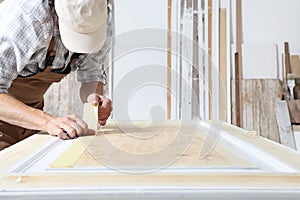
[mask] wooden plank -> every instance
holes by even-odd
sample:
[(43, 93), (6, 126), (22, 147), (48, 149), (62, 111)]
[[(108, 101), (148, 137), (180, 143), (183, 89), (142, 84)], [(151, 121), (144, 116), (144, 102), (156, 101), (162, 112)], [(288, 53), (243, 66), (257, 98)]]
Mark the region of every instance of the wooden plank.
[(171, 119), (171, 86), (172, 88), (171, 81), (172, 83), (171, 76), (171, 72), (172, 64), (171, 66), (172, 60), (172, 52), (171, 54), (172, 46), (172, 30), (171, 32), (172, 26), (172, 0), (168, 0), (168, 37), (167, 41), (168, 46), (167, 61), (167, 68), (168, 66), (167, 75), (167, 119)]
[(242, 80), (240, 75), (241, 75), (239, 64), (240, 64), (239, 59), (240, 58), (239, 53), (235, 53), (235, 105), (236, 123), (235, 125), (239, 127), (242, 127), (243, 121), (242, 103)]
[(248, 125), (249, 129), (246, 130), (251, 130), (256, 131), (259, 135), (263, 135), (262, 134), (260, 131), (260, 113), (261, 115), (260, 108), (260, 101), (259, 97), (261, 90), (261, 85), (259, 81), (253, 80), (245, 80), (244, 79), (243, 84), (248, 86), (248, 92), (247, 90), (244, 94), (245, 97), (251, 99), (251, 100), (250, 104), (245, 105), (245, 104), (242, 105), (247, 107), (243, 109), (249, 109), (247, 106), (251, 108), (252, 114), (252, 120), (251, 118), (247, 118), (247, 121), (243, 121), (244, 125), (248, 124), (250, 124), (252, 125), (252, 129)]
[(181, 33), (180, 42), (180, 72), (181, 76), (180, 87), (180, 106), (181, 104), (180, 113), (180, 119), (192, 119), (192, 83), (191, 78), (192, 68), (191, 63), (186, 62), (186, 60), (193, 60), (193, 48), (190, 44), (188, 38), (192, 38), (193, 34), (192, 13), (191, 7), (190, 3), (186, 0), (181, 2), (181, 18), (180, 20), (181, 24), (180, 29)]
[(291, 100), (287, 101), (288, 103), (288, 107), (290, 118), (292, 124), (300, 124), (300, 100)]
[(284, 53), (285, 57), (285, 72), (286, 78), (288, 74), (291, 73), (291, 69), (290, 54), (289, 44), (288, 42), (284, 42), (284, 49), (285, 55)]
[(241, 88), (242, 87), (242, 83), (243, 75), (242, 77), (243, 71), (243, 53), (242, 49), (243, 39), (243, 32), (242, 13), (242, 0), (236, 0), (236, 47), (238, 59), (237, 60), (238, 63), (235, 76), (238, 81), (241, 84), (237, 84), (237, 89), (235, 90), (239, 93), (236, 97), (240, 99), (237, 101), (236, 102), (238, 107), (240, 107), (237, 110), (237, 117), (239, 118), (236, 125), (240, 127), (243, 127), (243, 118), (242, 120), (243, 112), (243, 104)]
[(295, 143), (296, 145), (297, 151), (300, 151), (300, 125), (294, 125), (292, 126), (293, 130), (295, 139)]
[(281, 86), (282, 84), (281, 91), (282, 96), (281, 98), (285, 100), (289, 100), (290, 95), (289, 92), (287, 85), (287, 80), (285, 64), (285, 54), (282, 54), (282, 81)]
[(246, 99), (244, 98), (247, 91), (248, 90), (250, 89), (248, 88), (247, 87), (245, 83), (244, 85), (244, 80), (240, 83), (241, 85), (241, 95), (243, 99), (243, 108), (241, 109), (242, 123), (244, 125), (243, 128), (247, 130), (252, 130), (250, 129), (246, 129), (247, 126), (243, 123), (246, 121), (247, 121), (247, 116), (248, 118), (247, 114), (249, 111), (252, 112), (251, 106), (250, 108), (249, 110), (245, 105), (244, 105), (246, 101)]
[(212, 31), (212, 77), (211, 75), (212, 81), (212, 93), (211, 91), (212, 97), (212, 109), (213, 119), (219, 119), (219, 111), (220, 113), (219, 104), (219, 74), (219, 43), (219, 16), (220, 2), (218, 1), (212, 1), (212, 26), (213, 24)]
[(278, 127), (276, 122), (275, 107), (275, 100), (282, 97), (278, 93), (279, 88), (280, 90), (280, 83), (278, 79), (274, 79), (276, 80), (263, 80), (267, 82), (268, 88), (265, 92), (264, 90), (263, 93), (266, 93), (267, 99), (266, 101), (268, 102), (266, 106), (267, 108), (268, 106), (267, 114), (268, 112), (268, 117), (263, 120), (267, 121), (264, 123), (268, 124), (268, 138), (276, 142), (279, 142), (279, 136)]
[(193, 6), (192, 4), (193, 14), (193, 57), (192, 80), (192, 87), (193, 91), (192, 96), (192, 115), (193, 119), (201, 117), (200, 116), (200, 108), (199, 103), (200, 105), (200, 98), (199, 94), (200, 90), (199, 85), (199, 79), (200, 75), (199, 74), (199, 32), (198, 28), (199, 20), (199, 9), (198, 0), (193, 0)]
[[(73, 174), (60, 173), (60, 176), (47, 176), (39, 175), (22, 177), (22, 183), (17, 184), (18, 177), (15, 176), (3, 179), (6, 189), (2, 191), (2, 195), (3, 199), (20, 199), (20, 195), (24, 200), (39, 199), (59, 199), (63, 200), (80, 199), (106, 199), (118, 200), (125, 199), (137, 200), (142, 199), (172, 199), (177, 200), (200, 199), (260, 199), (269, 200), (278, 199), (293, 200), (298, 198), (300, 194), (299, 189), (299, 174), (293, 176), (287, 175), (265, 174), (260, 174), (248, 175), (242, 174), (238, 176), (234, 174), (224, 174), (222, 173), (217, 175), (208, 173), (208, 175), (198, 174), (177, 174), (179, 175), (153, 173), (141, 175), (123, 174), (116, 175), (115, 173), (111, 174), (92, 173), (88, 175), (85, 174), (78, 177)], [(18, 190), (21, 186), (22, 190)]]
[(212, 112), (213, 107), (212, 102), (213, 102), (212, 95), (212, 87), (213, 89), (212, 82), (212, 69), (213, 65), (212, 61), (213, 53), (213, 31), (213, 25), (212, 12), (213, 2), (212, 0), (208, 0), (208, 20), (207, 18), (208, 24), (208, 60), (209, 58), (208, 63), (209, 67), (208, 68), (208, 89), (210, 93), (209, 96), (209, 119), (212, 119), (213, 117), (213, 110)]
[(291, 56), (292, 68), (292, 74), (293, 72), (296, 76), (296, 78), (300, 78), (300, 62), (299, 55), (293, 55)]
[(206, 9), (207, 4), (206, 4), (202, 1), (198, 6), (198, 40), (199, 44), (198, 48), (198, 54), (199, 62), (198, 60), (199, 68), (199, 99), (199, 113), (200, 119), (208, 119), (209, 117), (209, 105), (208, 98), (209, 94), (206, 88), (207, 88), (208, 79), (207, 78), (208, 66), (207, 64), (208, 56), (204, 56), (207, 54), (204, 47), (207, 46), (207, 41), (208, 43), (207, 36), (208, 36), (207, 31), (207, 12), (203, 12), (208, 9)]
[(236, 81), (235, 79), (231, 79), (230, 87), (232, 92), (231, 93), (231, 105), (230, 103), (231, 107), (231, 124), (234, 124), (235, 126), (236, 122), (236, 115), (237, 117), (236, 112), (236, 94), (235, 96), (236, 92), (235, 93), (236, 89)]
[(227, 109), (228, 101), (227, 103), (228, 98), (227, 97), (228, 93), (227, 88), (227, 28), (226, 30), (227, 24), (227, 14), (226, 9), (220, 9), (220, 15), (219, 13), (220, 18), (219, 37), (220, 37), (219, 42), (220, 40), (219, 51), (220, 51), (219, 56), (220, 64), (219, 69), (220, 73), (219, 92), (219, 111), (220, 109), (219, 115), (219, 119), (226, 122), (228, 121), (227, 116)]
[[(259, 97), (260, 107), (261, 114), (260, 112), (260, 122), (259, 120), (260, 126), (260, 132), (263, 133), (267, 133), (268, 135), (267, 137), (269, 137), (270, 132), (269, 134), (269, 129), (267, 121), (264, 120), (267, 119), (270, 117), (268, 108), (268, 104), (270, 103), (268, 100), (268, 95), (269, 95), (267, 91), (269, 86), (267, 81), (263, 80), (259, 80), (260, 86), (260, 93)], [(264, 94), (265, 93), (267, 94)]]
[(286, 101), (282, 101), (277, 99), (275, 102), (275, 106), (276, 118), (279, 129), (280, 140), (281, 144), (282, 144), (289, 147), (293, 149), (296, 149), (295, 141), (293, 133), (290, 119), (289, 115), (288, 106)]
[[(278, 99), (278, 91), (280, 87), (279, 79), (272, 79), (268, 80), (262, 79), (248, 79), (242, 81), (242, 87), (243, 103), (244, 107), (243, 111), (243, 121), (244, 129), (257, 132), (259, 135), (272, 140), (279, 143), (279, 136), (277, 124), (275, 115), (274, 102), (277, 97)], [(233, 81), (232, 88), (232, 98), (235, 99), (235, 86)], [(235, 102), (232, 102), (232, 107), (233, 113), (235, 109)], [(232, 122), (235, 123), (234, 112), (233, 114)]]

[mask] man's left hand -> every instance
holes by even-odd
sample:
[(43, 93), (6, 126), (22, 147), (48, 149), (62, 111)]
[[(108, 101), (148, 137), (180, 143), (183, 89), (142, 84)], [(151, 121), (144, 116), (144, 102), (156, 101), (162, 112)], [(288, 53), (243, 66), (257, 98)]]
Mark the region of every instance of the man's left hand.
[(112, 104), (111, 100), (101, 95), (93, 93), (94, 94), (89, 95), (87, 101), (93, 105), (96, 106), (98, 106), (98, 123), (103, 126), (107, 123), (106, 122), (112, 111)]

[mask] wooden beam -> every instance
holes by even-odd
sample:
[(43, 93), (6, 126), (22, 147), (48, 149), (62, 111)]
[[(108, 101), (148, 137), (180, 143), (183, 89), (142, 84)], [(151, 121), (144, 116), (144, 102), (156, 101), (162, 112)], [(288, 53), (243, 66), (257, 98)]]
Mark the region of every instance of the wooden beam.
[(278, 128), (276, 120), (274, 103), (275, 99), (279, 98), (278, 93), (278, 88), (280, 88), (280, 81), (277, 79), (245, 79), (242, 81), (243, 89), (243, 97), (245, 100), (243, 103), (243, 120), (244, 118), (243, 128), (247, 130), (251, 130), (256, 132), (261, 136), (269, 139), (279, 143), (280, 142), (279, 137)]
[(300, 100), (288, 100), (290, 101), (286, 101), (288, 102), (288, 106), (289, 110), (290, 118), (292, 124), (300, 124)]
[(168, 0), (168, 43), (167, 63), (167, 68), (168, 66), (167, 75), (167, 119), (171, 119), (171, 86), (172, 88), (171, 82), (172, 82), (171, 78), (172, 63), (171, 65), (172, 59), (172, 52), (171, 54), (172, 46), (172, 34), (171, 30), (172, 26), (172, 0)]
[(242, 73), (243, 75), (242, 68), (243, 55), (242, 51), (243, 37), (242, 29), (243, 31), (242, 22), (242, 0), (236, 0), (236, 44), (237, 56), (236, 61), (239, 63), (235, 66), (237, 67), (235, 76), (237, 81), (238, 85), (236, 85), (236, 98), (237, 96), (236, 103), (236, 113), (237, 121), (236, 119), (237, 124), (236, 125), (240, 127), (243, 127), (243, 109), (242, 90)]
[(299, 55), (293, 55), (291, 56), (292, 70), (292, 74), (293, 72), (296, 76), (296, 78), (300, 78), (300, 62)]
[(235, 106), (236, 122), (236, 126), (237, 126), (241, 127), (242, 125), (243, 117), (241, 108), (242, 100), (242, 81), (240, 77), (239, 57), (240, 59), (239, 53), (235, 53), (235, 57), (234, 55), (235, 61), (235, 97)]
[(296, 149), (295, 141), (293, 133), (292, 128), (291, 122), (288, 109), (287, 101), (277, 99), (275, 102), (275, 110), (277, 122), (279, 129), (280, 140), (281, 144), (282, 144), (289, 147), (293, 149)]
[(198, 0), (193, 0), (193, 48), (193, 59), (192, 78), (192, 117), (195, 118), (199, 118), (200, 116), (200, 109), (199, 105), (200, 101), (199, 94), (199, 32), (198, 28), (199, 18), (198, 11), (199, 7), (198, 4)]
[(291, 73), (291, 67), (290, 60), (290, 56), (289, 43), (287, 42), (284, 43), (285, 59), (285, 66), (286, 78), (288, 74)]
[(219, 38), (220, 36), (219, 42), (220, 40), (219, 47), (219, 52), (220, 50), (219, 57), (220, 62), (219, 67), (220, 74), (219, 91), (219, 108), (220, 110), (219, 115), (219, 119), (223, 121), (228, 121), (227, 116), (227, 65), (227, 42), (226, 44), (227, 38), (226, 19), (226, 9), (220, 9), (220, 17)]
[(212, 95), (212, 69), (213, 65), (212, 60), (212, 34), (213, 36), (212, 29), (212, 8), (213, 4), (212, 0), (208, 0), (208, 56), (209, 57), (208, 64), (209, 62), (208, 71), (208, 80), (209, 98), (209, 119), (212, 119), (213, 115), (212, 110), (212, 100), (213, 102)]

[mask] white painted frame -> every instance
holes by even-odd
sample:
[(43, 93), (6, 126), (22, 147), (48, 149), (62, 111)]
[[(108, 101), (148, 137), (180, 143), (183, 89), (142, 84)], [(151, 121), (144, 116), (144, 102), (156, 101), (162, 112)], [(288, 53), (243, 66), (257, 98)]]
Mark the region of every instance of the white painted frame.
[(205, 103), (205, 107), (204, 109), (200, 107), (200, 112), (204, 119), (209, 119), (209, 96), (211, 92), (212, 98), (212, 119), (218, 120), (219, 118), (219, 62), (219, 11), (220, 5), (219, 1), (213, 1), (212, 10), (212, 49), (213, 47), (212, 54), (212, 58), (208, 57), (208, 36), (209, 32), (208, 31), (209, 27), (208, 20), (208, 0), (204, 0), (205, 2), (205, 11), (204, 9), (205, 22), (203, 25), (199, 23), (199, 30), (204, 27), (205, 31), (205, 40), (203, 44), (202, 44), (206, 53), (204, 64), (206, 66), (205, 71), (205, 83), (208, 85), (204, 85), (200, 82), (198, 87), (203, 88), (203, 86), (208, 89), (209, 77), (209, 73), (208, 75), (210, 64), (210, 59), (212, 63), (212, 91), (207, 91), (203, 95), (200, 91), (200, 100), (204, 95)]
[[(208, 67), (207, 52), (208, 52), (207, 47), (207, 43), (204, 41), (208, 41), (208, 35), (206, 34), (202, 35), (207, 28), (206, 23), (203, 23), (202, 18), (203, 16), (207, 21), (207, 7), (202, 8), (202, 2), (205, 0), (198, 0), (199, 10), (198, 16), (199, 18), (198, 28), (199, 44), (199, 51), (198, 49), (199, 55), (198, 54), (199, 60), (199, 78), (200, 76), (199, 83), (199, 111), (200, 119), (207, 119), (208, 117), (207, 118), (209, 111), (209, 107), (208, 80), (208, 70), (207, 65)], [(206, 6), (208, 5), (204, 3), (205, 7)], [(200, 102), (203, 101), (203, 103)]]
[[(179, 30), (180, 38), (180, 52), (179, 71), (178, 71), (181, 77), (180, 80), (180, 96), (181, 102), (179, 103), (180, 105), (180, 119), (186, 120), (187, 119), (192, 119), (192, 104), (191, 106), (192, 100), (192, 81), (191, 77), (192, 63), (188, 63), (184, 61), (190, 61), (192, 60), (193, 50), (193, 46), (189, 45), (191, 40), (193, 40), (193, 13), (192, 9), (190, 10), (185, 10), (182, 17), (180, 16), (181, 12), (178, 13), (180, 18), (179, 23), (179, 27), (182, 25), (183, 28)], [(185, 80), (187, 84), (182, 84)], [(180, 9), (181, 5), (179, 5)]]
[(226, 41), (227, 45), (227, 68), (227, 107), (227, 122), (230, 123), (232, 122), (231, 117), (232, 117), (231, 110), (231, 103), (232, 99), (231, 88), (231, 79), (232, 75), (231, 68), (232, 64), (231, 55), (231, 46), (232, 42), (231, 37), (231, 31), (232, 27), (231, 18), (231, 0), (227, 0), (226, 15), (226, 28), (227, 34), (226, 32), (227, 37)]
[(219, 1), (213, 1), (212, 14), (212, 48), (213, 46), (212, 55), (212, 62), (213, 66), (212, 71), (212, 78), (211, 76), (212, 82), (212, 119), (219, 120), (219, 97), (220, 99), (219, 92), (219, 79), (220, 75), (219, 70), (219, 10), (220, 8)]
[[(171, 90), (176, 92), (176, 97), (178, 98), (171, 98), (171, 119), (176, 119), (176, 120), (180, 119), (181, 113), (180, 107), (181, 99), (181, 94), (180, 73), (179, 75), (180, 67), (180, 57), (176, 56), (172, 56), (171, 60), (171, 64), (172, 68), (176, 71), (178, 75), (176, 77), (172, 76), (171, 79), (171, 83), (175, 83), (176, 84), (171, 84)], [(172, 31), (176, 32), (176, 36), (180, 31), (180, 5), (181, 1), (175, 0), (177, 1), (172, 1), (172, 23), (171, 28), (172, 26)], [(180, 48), (180, 40), (173, 41), (172, 39), (172, 50), (178, 53)]]

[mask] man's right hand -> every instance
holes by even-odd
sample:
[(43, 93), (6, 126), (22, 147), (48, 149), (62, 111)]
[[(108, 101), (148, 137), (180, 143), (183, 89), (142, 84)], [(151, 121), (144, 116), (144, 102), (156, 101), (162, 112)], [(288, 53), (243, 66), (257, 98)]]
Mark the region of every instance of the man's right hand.
[(85, 135), (95, 135), (95, 130), (89, 130), (87, 124), (79, 117), (75, 115), (71, 115), (60, 117), (55, 117), (41, 110), (27, 106), (27, 105), (7, 94), (3, 93), (4, 94), (0, 94), (0, 120), (4, 121), (10, 124), (15, 125), (22, 127), (26, 129), (37, 130), (48, 132), (51, 136), (57, 136), (63, 139), (70, 139)]
[(88, 125), (79, 117), (76, 115), (67, 115), (69, 116), (58, 117), (54, 117), (49, 120), (46, 124), (44, 128), (44, 131), (48, 132), (49, 134), (53, 136), (57, 136), (64, 140), (68, 139), (72, 139), (76, 138), (80, 136), (89, 135), (95, 135), (95, 131), (90, 129), (88, 129)]

